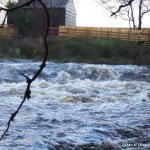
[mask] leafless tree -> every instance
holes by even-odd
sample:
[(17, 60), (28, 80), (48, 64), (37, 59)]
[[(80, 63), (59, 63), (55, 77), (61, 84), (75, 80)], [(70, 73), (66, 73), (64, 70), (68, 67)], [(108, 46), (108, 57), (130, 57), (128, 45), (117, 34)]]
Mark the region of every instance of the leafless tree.
[[(42, 71), (46, 65), (46, 63), (48, 55), (48, 48), (47, 39), (49, 32), (50, 22), (49, 17), (49, 13), (47, 8), (45, 4), (42, 0), (29, 0), (26, 2), (22, 3), (22, 4), (10, 9), (4, 8), (1, 7), (0, 10), (1, 12), (2, 10), (6, 12), (6, 16), (9, 14), (8, 13), (8, 12), (12, 12), (24, 7), (26, 7), (34, 3), (35, 1), (38, 2), (45, 11), (46, 16), (47, 24), (45, 27), (46, 29), (43, 39), (43, 41), (45, 49), (45, 53), (43, 61), (40, 66), (38, 70), (36, 72), (31, 78), (24, 74), (20, 74), (26, 78), (27, 86), (25, 91), (24, 96), (22, 101), (14, 113), (12, 113), (7, 123), (7, 125), (6, 129), (2, 135), (1, 134), (0, 140), (2, 140), (8, 131), (12, 122), (15, 118), (16, 116), (19, 112), (23, 105), (26, 100), (31, 98), (31, 85), (33, 81), (37, 78)], [(3, 23), (1, 27), (2, 28), (4, 24), (5, 23)], [(4, 21), (5, 21), (6, 18), (5, 16)]]
[[(134, 32), (134, 36), (136, 36), (139, 41), (137, 41), (137, 44), (129, 41), (129, 44), (130, 48), (135, 50), (135, 55), (133, 56), (133, 60), (135, 64), (144, 64), (142, 63), (146, 60), (144, 59), (149, 59), (149, 56), (148, 56), (150, 53), (147, 47), (148, 44), (149, 46), (149, 41), (147, 40), (141, 41), (141, 38), (144, 33), (145, 35), (143, 28), (142, 30), (142, 25), (143, 17), (150, 14), (150, 0), (109, 0), (94, 0), (103, 6), (108, 10), (111, 12), (111, 16), (118, 16), (128, 21), (129, 21), (130, 28), (135, 29), (136, 29)], [(134, 30), (130, 30), (130, 34), (132, 34), (132, 31)], [(146, 62), (150, 63), (147, 61), (146, 61)]]
[(135, 28), (140, 30), (142, 26), (142, 21), (145, 15), (146, 15), (150, 14), (150, 1), (148, 0), (94, 0), (103, 6), (112, 13), (111, 16), (118, 16), (124, 19), (129, 21), (129, 24), (131, 28)]
[[(2, 29), (3, 27), (5, 22), (8, 15), (8, 13), (12, 13), (17, 10), (19, 9), (23, 9), (24, 8), (28, 9), (33, 8), (31, 9), (37, 13), (39, 11), (35, 9), (41, 9), (43, 14), (44, 14), (42, 17), (44, 16), (44, 22), (40, 22), (40, 24), (43, 23), (44, 25), (43, 27), (45, 28), (43, 38), (43, 42), (41, 43), (44, 43), (45, 51), (44, 57), (42, 62), (39, 68), (31, 78), (26, 75), (22, 73), (21, 75), (25, 77), (26, 78), (27, 86), (24, 95), (23, 99), (18, 107), (14, 113), (12, 113), (7, 123), (7, 125), (6, 129), (2, 135), (1, 134), (0, 140), (2, 140), (8, 131), (10, 127), (11, 123), (12, 123), (16, 116), (19, 112), (23, 105), (26, 100), (31, 98), (31, 85), (33, 82), (40, 74), (46, 65), (46, 63), (48, 56), (48, 49), (47, 38), (49, 34), (49, 29), (52, 24), (54, 20), (57, 15), (58, 11), (57, 9), (52, 14), (52, 12), (48, 10), (47, 5), (51, 4), (50, 7), (53, 7), (53, 2), (55, 2), (55, 8), (57, 8), (61, 6), (61, 5), (65, 4), (66, 1), (64, 0), (57, 0), (57, 4), (55, 0), (19, 0), (15, 6), (16, 7), (10, 8), (0, 7), (0, 11), (5, 11), (6, 13), (6, 14), (4, 18), (3, 22), (1, 26)], [(8, 2), (15, 2), (16, 4), (16, 0), (5, 0)], [(38, 14), (37, 15), (37, 17), (40, 17)], [(40, 21), (39, 19), (38, 21)]]

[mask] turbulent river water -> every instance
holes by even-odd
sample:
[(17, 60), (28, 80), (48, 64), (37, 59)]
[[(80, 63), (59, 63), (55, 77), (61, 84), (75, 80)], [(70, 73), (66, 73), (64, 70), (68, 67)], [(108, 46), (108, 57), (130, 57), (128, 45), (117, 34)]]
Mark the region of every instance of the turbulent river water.
[[(124, 65), (98, 65), (88, 64), (68, 63), (60, 64), (49, 62), (38, 79), (33, 83), (31, 88), (32, 92), (31, 99), (26, 101), (21, 110), (12, 123), (9, 131), (7, 135), (0, 143), (0, 150), (84, 150), (120, 150), (124, 149), (135, 150), (150, 150), (150, 69), (144, 66)], [(2, 134), (6, 127), (6, 124), (9, 118), (21, 101), (26, 87), (26, 83), (24, 77), (19, 74), (22, 73), (32, 76), (41, 63), (22, 60), (3, 61), (2, 59), (0, 62), (0, 134)]]

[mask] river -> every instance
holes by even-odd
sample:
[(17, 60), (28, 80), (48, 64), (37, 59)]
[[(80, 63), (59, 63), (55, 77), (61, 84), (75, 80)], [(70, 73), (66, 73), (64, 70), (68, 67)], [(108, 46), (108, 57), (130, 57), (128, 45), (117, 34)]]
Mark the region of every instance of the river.
[[(32, 84), (31, 89), (32, 90), (31, 99), (26, 101), (21, 110), (12, 123), (9, 131), (5, 137), (0, 143), (0, 150), (80, 150), (84, 149), (95, 150), (146, 150), (150, 149), (150, 69), (144, 66), (128, 65), (98, 65), (90, 64), (68, 63), (60, 63), (48, 62), (40, 77)], [(26, 87), (25, 78), (19, 74), (24, 73), (30, 76), (32, 76), (40, 64), (39, 62), (23, 60), (1, 60), (0, 65), (0, 134), (2, 134), (6, 127), (6, 124), (9, 118), (21, 101)]]

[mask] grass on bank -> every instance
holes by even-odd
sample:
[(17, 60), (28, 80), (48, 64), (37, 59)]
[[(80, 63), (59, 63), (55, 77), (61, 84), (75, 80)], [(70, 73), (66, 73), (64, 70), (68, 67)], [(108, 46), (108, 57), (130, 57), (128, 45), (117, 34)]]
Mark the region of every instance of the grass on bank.
[[(125, 41), (118, 39), (105, 39), (95, 38), (91, 39), (75, 38), (48, 38), (49, 51), (49, 55), (48, 58), (52, 60), (55, 60), (59, 62), (76, 62), (95, 63), (116, 64), (133, 64), (135, 60), (133, 59), (136, 55), (137, 51), (137, 43), (135, 42), (131, 42)], [(37, 59), (41, 59), (43, 58), (44, 50), (42, 46), (42, 40), (40, 39), (27, 39), (29, 38), (23, 39), (1, 38), (0, 39), (0, 58), (16, 58)], [(145, 62), (142, 63), (149, 63), (148, 60), (150, 60), (150, 54), (146, 55), (147, 59), (143, 58)]]

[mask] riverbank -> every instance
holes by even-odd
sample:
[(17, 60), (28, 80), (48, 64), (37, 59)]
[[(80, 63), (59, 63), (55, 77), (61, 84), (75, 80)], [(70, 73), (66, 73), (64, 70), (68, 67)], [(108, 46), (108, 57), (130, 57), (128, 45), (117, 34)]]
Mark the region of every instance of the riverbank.
[[(131, 42), (125, 41), (118, 39), (105, 39), (95, 38), (91, 39), (75, 38), (48, 38), (49, 54), (48, 59), (57, 62), (71, 62), (88, 63), (109, 64), (149, 64), (150, 56), (149, 52), (150, 54), (149, 46), (144, 46), (144, 53), (142, 49), (142, 55), (139, 51), (139, 47), (136, 42)], [(43, 58), (44, 50), (42, 44), (42, 39), (16, 39), (4, 38), (0, 38), (0, 58), (6, 58), (10, 59), (11, 58), (32, 59), (39, 60)]]

